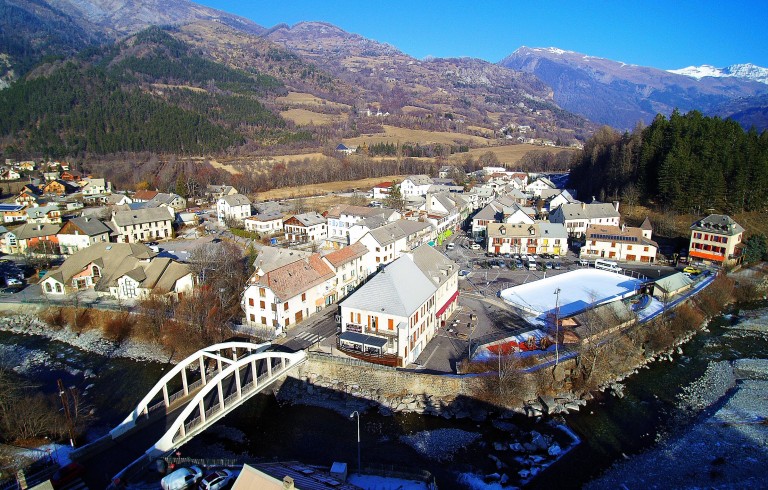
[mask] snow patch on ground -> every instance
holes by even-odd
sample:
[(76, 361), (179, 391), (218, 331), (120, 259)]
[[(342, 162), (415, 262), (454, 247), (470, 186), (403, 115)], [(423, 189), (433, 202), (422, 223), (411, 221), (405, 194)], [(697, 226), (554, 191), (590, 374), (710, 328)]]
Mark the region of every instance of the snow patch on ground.
[(414, 449), (420, 454), (429, 459), (439, 461), (452, 461), (454, 455), (459, 449), (467, 447), (481, 437), (480, 433), (469, 432), (458, 429), (453, 429), (448, 428), (429, 431), (418, 432), (411, 435), (401, 436), (400, 440)]

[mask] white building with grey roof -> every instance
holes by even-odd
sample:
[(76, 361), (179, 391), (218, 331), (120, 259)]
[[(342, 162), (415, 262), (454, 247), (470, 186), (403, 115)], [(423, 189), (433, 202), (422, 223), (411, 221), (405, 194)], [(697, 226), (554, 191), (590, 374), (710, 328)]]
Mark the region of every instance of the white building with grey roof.
[(619, 205), (618, 202), (612, 203), (601, 203), (587, 204), (582, 202), (580, 203), (574, 203), (562, 204), (550, 212), (549, 221), (555, 223), (560, 223), (564, 225), (570, 236), (574, 236), (578, 237), (583, 236), (590, 225), (606, 225), (619, 226), (620, 216), (618, 209)]
[(239, 194), (221, 196), (216, 202), (216, 208), (218, 223), (224, 226), (228, 221), (241, 222), (246, 218), (252, 215), (251, 202), (245, 195)]
[(175, 218), (175, 213), (173, 209), (168, 207), (157, 207), (132, 210), (115, 211), (112, 216), (112, 227), (115, 231), (117, 242), (124, 243), (133, 243), (171, 238), (173, 234), (173, 222)]
[(358, 241), (367, 247), (370, 253), (366, 255), (365, 266), (366, 274), (372, 273), (381, 267), (399, 258), (404, 252), (408, 252), (425, 243), (434, 240), (436, 236), (434, 228), (428, 223), (402, 219), (374, 229), (361, 236)]
[(425, 244), (402, 256), (384, 268), (340, 304), (341, 333), (338, 342), (339, 348), (349, 354), (372, 362), (396, 366), (405, 366), (414, 362), (437, 332), (442, 323), (452, 314), (458, 304), (458, 266), (429, 245)]

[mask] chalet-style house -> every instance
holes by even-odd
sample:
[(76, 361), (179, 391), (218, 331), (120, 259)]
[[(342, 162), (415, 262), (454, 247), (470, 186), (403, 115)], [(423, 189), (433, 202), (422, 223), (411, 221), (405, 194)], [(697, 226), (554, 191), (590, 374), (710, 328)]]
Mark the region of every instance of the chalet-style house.
[(738, 261), (742, 253), (741, 246), (744, 228), (727, 215), (712, 214), (691, 224), (691, 236), (689, 246), (689, 257), (719, 264), (732, 263)]
[(104, 243), (109, 242), (109, 237), (111, 230), (108, 226), (98, 219), (86, 216), (73, 218), (66, 222), (62, 227), (58, 234), (58, 242), (62, 254), (67, 255), (71, 255), (77, 252), (97, 243)]
[(112, 183), (102, 178), (89, 178), (82, 179), (81, 184), (81, 191), (84, 197), (87, 196), (93, 196), (111, 194), (112, 190)]
[(335, 205), (329, 209), (325, 216), (327, 221), (328, 231), (326, 242), (326, 247), (336, 249), (341, 248), (350, 244), (349, 230), (355, 225), (365, 219), (376, 216), (380, 216), (387, 222), (392, 222), (401, 218), (401, 214), (394, 210), (386, 208), (381, 208), (347, 205)]
[(22, 204), (0, 204), (0, 214), (2, 214), (3, 220), (1, 220), (5, 223), (12, 223), (25, 221), (27, 219), (27, 215), (25, 210), (26, 206)]
[(428, 244), (403, 255), (380, 271), (340, 304), (341, 333), (338, 338), (338, 347), (346, 353), (372, 362), (397, 366), (405, 366), (415, 361), (443, 323), (456, 308), (458, 296), (458, 266)]
[(489, 223), (533, 224), (535, 220), (531, 214), (536, 214), (534, 209), (521, 207), (513, 198), (503, 196), (496, 199), (475, 214), (472, 218), (472, 227), (471, 231), (473, 238), (484, 238), (486, 235), (486, 228)]
[(9, 241), (9, 248), (11, 241), (15, 242), (16, 247), (16, 251), (9, 251), (6, 253), (24, 253), (29, 250), (37, 253), (48, 254), (59, 254), (58, 238), (57, 234), (62, 226), (55, 224), (38, 224), (26, 223), (10, 231), (6, 236)]
[(62, 223), (62, 217), (61, 210), (58, 205), (54, 204), (44, 206), (30, 207), (26, 208), (27, 216), (26, 222), (30, 223), (37, 223), (60, 224)]
[(68, 182), (60, 179), (56, 179), (46, 183), (42, 190), (43, 194), (48, 195), (55, 195), (59, 196), (71, 194), (78, 191), (79, 189)]
[(205, 194), (210, 197), (213, 201), (216, 201), (222, 197), (232, 195), (239, 194), (238, 190), (232, 186), (228, 185), (215, 185), (209, 184), (206, 188)]
[(140, 299), (152, 293), (177, 297), (192, 291), (194, 283), (192, 273), (187, 265), (168, 258), (158, 258), (156, 253), (143, 244), (111, 243), (98, 243), (77, 252), (68, 258), (58, 269), (48, 272), (40, 282), (44, 294), (52, 296), (60, 296), (79, 290), (92, 289), (99, 295), (128, 300)]
[(295, 215), (285, 220), (283, 224), (285, 240), (292, 241), (301, 243), (322, 242), (327, 238), (327, 221), (325, 217), (315, 212), (309, 212)]

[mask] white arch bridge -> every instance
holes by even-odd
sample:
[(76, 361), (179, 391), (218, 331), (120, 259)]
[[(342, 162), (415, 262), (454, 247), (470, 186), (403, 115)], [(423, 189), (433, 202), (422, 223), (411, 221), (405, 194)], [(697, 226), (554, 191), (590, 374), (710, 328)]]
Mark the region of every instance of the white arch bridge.
[[(124, 475), (129, 469), (173, 452), (279, 378), (306, 360), (306, 352), (282, 352), (269, 350), (271, 343), (257, 344), (245, 342), (225, 342), (204, 348), (180, 362), (161, 378), (125, 419), (106, 436), (75, 451), (71, 456), (77, 460), (90, 460), (89, 465), (99, 466), (98, 460), (109, 466), (118, 465), (111, 474)], [(133, 454), (133, 459), (125, 460), (124, 455)]]

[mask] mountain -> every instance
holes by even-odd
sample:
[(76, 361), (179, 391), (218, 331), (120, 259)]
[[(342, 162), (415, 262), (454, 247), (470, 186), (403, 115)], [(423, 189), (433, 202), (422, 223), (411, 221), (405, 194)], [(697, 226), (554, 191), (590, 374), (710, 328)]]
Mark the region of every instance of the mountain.
[(186, 0), (0, 0), (0, 88), (21, 76), (46, 57), (67, 57), (88, 46), (101, 45), (134, 33), (153, 25), (175, 25), (198, 21), (218, 22), (253, 34), (261, 34), (265, 29), (247, 19), (192, 3)]
[(582, 115), (595, 122), (623, 129), (630, 129), (641, 120), (648, 123), (659, 113), (668, 115), (676, 108), (683, 112), (696, 109), (711, 115), (719, 106), (733, 99), (755, 96), (768, 93), (768, 86), (758, 82), (732, 77), (704, 77), (699, 80), (690, 77), (654, 68), (632, 65), (555, 48), (534, 48), (522, 47), (500, 62), (501, 66), (534, 74), (553, 89), (555, 102), (565, 109)]
[(761, 83), (768, 84), (768, 68), (761, 67), (748, 63), (746, 64), (736, 64), (728, 66), (724, 68), (717, 68), (710, 65), (692, 66), (680, 69), (668, 70), (669, 72), (694, 78), (698, 80), (705, 77), (732, 77), (756, 81)]
[(373, 106), (392, 113), (417, 117), (450, 114), (453, 121), (461, 120), (499, 129), (512, 122), (521, 125), (530, 125), (539, 129), (541, 136), (568, 141), (575, 137), (582, 139), (595, 128), (588, 121), (563, 109), (554, 101), (551, 89), (534, 76), (474, 58), (431, 58), (420, 60), (407, 55), (390, 45), (371, 40), (323, 22), (302, 22), (292, 26), (281, 24), (269, 29), (263, 36), (358, 89), (357, 107)]

